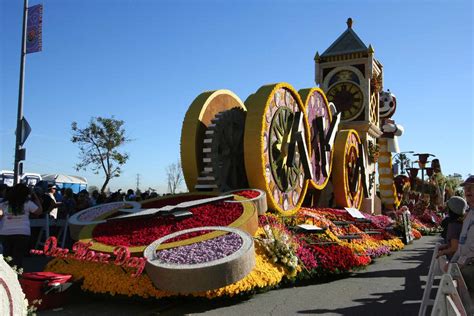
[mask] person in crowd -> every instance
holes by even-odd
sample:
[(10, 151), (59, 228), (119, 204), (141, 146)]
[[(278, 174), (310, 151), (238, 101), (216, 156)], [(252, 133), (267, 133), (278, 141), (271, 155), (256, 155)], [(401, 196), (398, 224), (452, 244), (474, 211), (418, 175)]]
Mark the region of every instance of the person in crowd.
[(54, 194), (54, 196), (57, 202), (62, 202), (65, 189), (64, 188), (60, 189), (56, 186), (56, 190)]
[(99, 193), (99, 194), (96, 201), (97, 205), (101, 204), (106, 203), (107, 199), (106, 195), (104, 194), (106, 193)]
[(98, 201), (99, 195), (99, 194), (98, 190), (94, 190), (91, 195), (91, 206), (94, 206), (98, 204), (97, 199)]
[(6, 184), (2, 183), (0, 185), (0, 202), (2, 202), (5, 198), (7, 193), (8, 187)]
[(88, 191), (84, 189), (85, 190), (80, 191), (77, 198), (77, 206), (76, 204), (77, 211), (83, 210), (88, 208), (91, 207), (91, 202)]
[[(8, 188), (9, 188), (6, 184), (2, 183), (0, 185), (0, 203), (3, 202), (6, 196)], [(3, 247), (0, 241), (0, 253), (3, 253)]]
[(149, 199), (149, 193), (150, 195), (149, 191), (146, 191), (142, 193), (141, 194), (140, 196), (142, 201), (145, 200)]
[(119, 191), (114, 192), (108, 197), (107, 202), (107, 203), (123, 201), (122, 192), (121, 194), (121, 189), (117, 190)]
[(63, 200), (59, 210), (58, 218), (62, 219), (66, 219), (67, 217), (72, 215), (75, 213), (76, 209), (76, 203), (73, 192), (71, 188), (66, 188), (64, 191)]
[(445, 238), (445, 244), (441, 245), (438, 252), (437, 257), (446, 255), (449, 261), (457, 250), (463, 222), (463, 218), (467, 207), (467, 202), (463, 198), (455, 196), (449, 199), (447, 203), (448, 215), (443, 221), (443, 224), (446, 225), (446, 230), (442, 232), (442, 237)]
[(48, 190), (46, 194), (50, 199), (47, 199), (48, 205), (46, 206), (48, 206), (47, 210), (48, 212), (52, 218), (57, 219), (58, 209), (58, 208), (61, 204), (61, 202), (57, 202), (56, 197), (56, 193), (57, 189), (56, 185), (52, 184), (51, 184), (49, 185), (48, 186)]
[(135, 201), (136, 197), (136, 196), (133, 190), (132, 189), (128, 189), (125, 199), (125, 200), (130, 201)]
[(28, 188), (25, 184), (16, 184), (9, 192), (5, 200), (0, 205), (0, 242), (3, 246), (3, 253), (5, 257), (12, 257), (12, 264), (22, 269), (23, 265), (23, 257), (29, 246), (29, 241), (31, 233), (29, 215), (31, 214), (40, 214), (42, 211), (41, 203), (35, 193)]
[(471, 175), (460, 185), (464, 187), (464, 193), (469, 209), (465, 217), (460, 235), (458, 248), (450, 262), (457, 262), (459, 266), (466, 284), (471, 294), (471, 298), (474, 303), (474, 175)]

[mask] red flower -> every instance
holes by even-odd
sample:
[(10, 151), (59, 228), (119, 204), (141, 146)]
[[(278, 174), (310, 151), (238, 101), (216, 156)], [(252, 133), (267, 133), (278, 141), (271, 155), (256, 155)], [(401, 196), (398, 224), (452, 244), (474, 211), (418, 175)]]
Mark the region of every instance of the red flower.
[[(136, 246), (148, 245), (157, 239), (174, 232), (196, 227), (211, 226), (228, 226), (242, 215), (243, 209), (241, 204), (237, 203), (232, 203), (218, 202), (218, 203), (202, 205), (188, 210), (193, 213), (193, 216), (179, 221), (171, 216), (164, 217), (162, 216), (149, 219), (135, 219), (131, 220), (107, 223), (97, 225), (93, 231), (93, 239), (101, 243), (109, 245)], [(179, 236), (180, 237), (166, 241), (169, 242), (195, 237), (207, 233), (204, 231), (200, 231)]]
[(257, 197), (260, 195), (260, 192), (255, 190), (240, 190), (242, 191), (232, 192), (232, 193), (236, 195), (237, 195), (250, 199)]

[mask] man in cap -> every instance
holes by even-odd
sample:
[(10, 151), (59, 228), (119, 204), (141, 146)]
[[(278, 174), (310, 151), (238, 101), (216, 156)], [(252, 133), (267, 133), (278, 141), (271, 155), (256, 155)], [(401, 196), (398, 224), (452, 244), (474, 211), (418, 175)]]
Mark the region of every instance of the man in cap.
[(464, 194), (469, 208), (463, 222), (463, 226), (459, 240), (458, 248), (451, 261), (458, 263), (464, 278), (466, 284), (470, 292), (472, 298), (474, 298), (474, 176), (470, 176), (460, 185), (464, 187)]
[(61, 203), (56, 201), (55, 195), (57, 188), (57, 186), (53, 184), (49, 184), (48, 187), (47, 196), (49, 196), (50, 200), (48, 204), (49, 204), (49, 207), (46, 209), (49, 210), (49, 214), (55, 219), (57, 219), (58, 207), (59, 205), (60, 207)]

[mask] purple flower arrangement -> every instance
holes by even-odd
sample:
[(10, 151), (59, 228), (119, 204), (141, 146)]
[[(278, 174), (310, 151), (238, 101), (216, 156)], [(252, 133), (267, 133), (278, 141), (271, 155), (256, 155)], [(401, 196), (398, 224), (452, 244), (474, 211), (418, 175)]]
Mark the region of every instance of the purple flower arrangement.
[(243, 240), (240, 236), (234, 233), (230, 233), (219, 237), (193, 244), (159, 251), (156, 258), (161, 262), (173, 264), (197, 264), (209, 262), (226, 257), (234, 253), (242, 247)]
[(371, 258), (373, 259), (376, 258), (386, 255), (390, 255), (391, 254), (390, 247), (388, 246), (380, 246), (376, 248), (369, 248), (367, 249), (365, 254)]
[(373, 225), (374, 225), (378, 228), (384, 229), (385, 228), (393, 225), (394, 223), (394, 219), (393, 221), (390, 217), (383, 215), (376, 215), (365, 214), (365, 217), (370, 220), (371, 220)]

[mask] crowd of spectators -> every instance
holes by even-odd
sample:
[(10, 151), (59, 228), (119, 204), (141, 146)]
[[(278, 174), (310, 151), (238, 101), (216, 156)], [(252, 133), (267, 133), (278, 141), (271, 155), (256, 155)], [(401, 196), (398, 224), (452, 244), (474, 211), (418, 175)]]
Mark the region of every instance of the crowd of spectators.
[(51, 223), (50, 234), (57, 235), (59, 230), (56, 224), (66, 219), (75, 213), (94, 206), (105, 203), (124, 201), (140, 201), (159, 197), (155, 191), (136, 192), (130, 189), (125, 193), (120, 190), (106, 194), (93, 189), (91, 193), (85, 189), (75, 194), (71, 188), (59, 188), (55, 185), (40, 181), (35, 187), (28, 187), (24, 184), (20, 184), (10, 187), (4, 184), (0, 184), (0, 254), (11, 257), (14, 265), (21, 267), (24, 255), (28, 249), (33, 247), (39, 232), (39, 228), (30, 227), (30, 219), (49, 217)]

